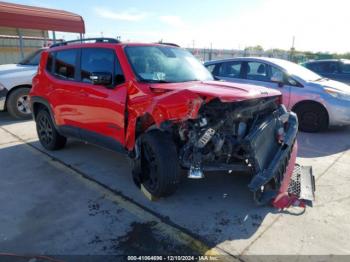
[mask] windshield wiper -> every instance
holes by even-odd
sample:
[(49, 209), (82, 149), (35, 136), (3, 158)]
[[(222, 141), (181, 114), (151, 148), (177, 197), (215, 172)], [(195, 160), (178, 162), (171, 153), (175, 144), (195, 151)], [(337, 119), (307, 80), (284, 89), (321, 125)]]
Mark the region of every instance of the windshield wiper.
[(315, 80), (317, 82), (324, 80), (328, 80), (330, 79), (323, 77), (321, 77)]
[(172, 82), (165, 80), (161, 80), (147, 79), (143, 79), (140, 81), (150, 83), (172, 83)]
[(202, 81), (199, 79), (189, 79), (191, 80), (182, 81), (185, 82), (189, 82), (198, 81)]

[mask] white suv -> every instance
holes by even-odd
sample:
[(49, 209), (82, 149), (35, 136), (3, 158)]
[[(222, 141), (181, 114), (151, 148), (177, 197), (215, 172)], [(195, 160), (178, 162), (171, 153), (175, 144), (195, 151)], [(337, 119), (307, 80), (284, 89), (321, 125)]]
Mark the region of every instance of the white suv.
[(7, 110), (10, 115), (18, 119), (27, 119), (31, 118), (31, 114), (28, 97), (28, 94), (32, 85), (32, 79), (35, 74), (37, 70), (38, 63), (39, 63), (41, 54), (44, 49), (39, 49), (28, 56), (19, 63), (15, 64), (0, 65), (0, 111)]

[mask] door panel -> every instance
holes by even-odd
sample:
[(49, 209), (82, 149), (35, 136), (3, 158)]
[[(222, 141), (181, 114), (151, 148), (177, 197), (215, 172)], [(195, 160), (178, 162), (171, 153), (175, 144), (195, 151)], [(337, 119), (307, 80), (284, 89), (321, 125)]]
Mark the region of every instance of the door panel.
[[(125, 84), (119, 86), (114, 89), (109, 89), (102, 86), (95, 86), (83, 83), (80, 87), (77, 101), (80, 101), (76, 108), (79, 113), (79, 117), (80, 127), (88, 132), (100, 134), (102, 136), (106, 136), (111, 137), (123, 144), (124, 142), (124, 124), (125, 120), (124, 116), (125, 112), (125, 106), (127, 91)], [(85, 138), (88, 140), (92, 140), (87, 137), (89, 133), (85, 133)], [(95, 140), (90, 142), (96, 142)]]
[[(80, 102), (78, 108), (81, 127), (83, 128), (82, 137), (88, 141), (95, 143), (103, 141), (103, 138), (111, 138), (123, 145), (124, 143), (125, 114), (127, 89), (118, 59), (113, 49), (101, 48), (83, 48), (81, 52), (81, 61), (80, 86), (76, 93)], [(94, 85), (90, 79), (91, 74), (99, 72), (108, 73), (112, 75), (112, 82), (109, 86)]]

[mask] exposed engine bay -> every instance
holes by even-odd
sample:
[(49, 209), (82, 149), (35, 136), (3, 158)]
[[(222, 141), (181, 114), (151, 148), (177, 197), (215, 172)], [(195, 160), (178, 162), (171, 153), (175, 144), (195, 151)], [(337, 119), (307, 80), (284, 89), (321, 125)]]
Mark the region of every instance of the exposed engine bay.
[[(197, 179), (204, 178), (204, 172), (213, 171), (222, 171), (230, 173), (244, 173), (250, 175), (251, 179), (248, 188), (252, 191), (257, 204), (262, 205), (271, 203), (276, 207), (281, 209), (297, 203), (301, 206), (305, 205), (306, 201), (312, 201), (314, 197), (315, 185), (311, 168), (296, 168), (297, 141), (298, 121), (295, 114), (286, 110), (285, 106), (280, 103), (280, 95), (270, 97), (247, 100), (239, 102), (221, 102), (218, 98), (202, 104), (195, 119), (188, 119), (174, 123), (169, 121), (162, 124), (161, 129), (167, 133), (173, 142), (178, 161), (181, 167), (189, 172), (187, 177)], [(142, 154), (142, 149), (136, 152), (133, 175), (135, 183), (139, 186), (145, 180), (142, 176), (142, 158), (138, 157)]]
[(189, 178), (203, 178), (203, 171), (210, 171), (248, 172), (253, 175), (253, 180), (249, 186), (252, 191), (257, 191), (267, 183), (271, 183), (276, 187), (280, 184), (287, 166), (292, 146), (296, 137), (297, 129), (297, 118), (292, 114), (287, 112), (284, 106), (279, 103), (279, 96), (232, 103), (222, 103), (218, 98), (202, 106), (197, 119), (187, 121), (178, 126), (178, 133), (180, 145), (179, 157), (181, 166), (187, 169)]

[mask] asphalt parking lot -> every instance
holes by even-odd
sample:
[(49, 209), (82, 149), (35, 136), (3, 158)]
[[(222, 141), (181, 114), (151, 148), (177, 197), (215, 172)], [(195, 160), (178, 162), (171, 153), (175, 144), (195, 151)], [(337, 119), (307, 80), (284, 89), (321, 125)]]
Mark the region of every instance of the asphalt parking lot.
[(225, 254), (233, 259), (250, 260), (246, 255), (262, 254), (271, 255), (303, 254), (307, 255), (350, 254), (350, 128), (336, 128), (320, 134), (299, 133), (299, 143), (298, 164), (312, 165), (316, 181), (316, 200), (313, 207), (300, 214), (300, 210), (292, 209), (282, 212), (269, 207), (256, 207), (246, 186), (250, 178), (239, 175), (217, 174), (207, 174), (206, 179), (198, 180), (183, 179), (180, 189), (171, 197), (152, 202), (146, 199), (133, 183), (127, 158), (119, 154), (71, 139), (64, 150), (49, 153), (39, 145), (33, 121), (14, 121), (5, 113), (0, 113), (0, 197), (1, 201), (0, 224), (0, 252), (19, 254), (79, 255), (158, 254)]

